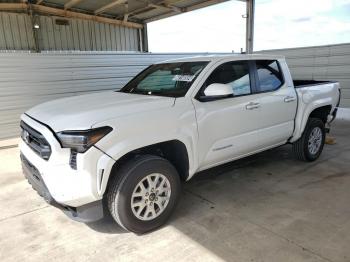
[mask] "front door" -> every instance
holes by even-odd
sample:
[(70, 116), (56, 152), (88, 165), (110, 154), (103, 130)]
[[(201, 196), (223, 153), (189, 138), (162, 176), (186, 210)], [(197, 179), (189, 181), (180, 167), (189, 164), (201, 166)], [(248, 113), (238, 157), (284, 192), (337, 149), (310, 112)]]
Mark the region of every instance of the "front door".
[[(210, 75), (199, 92), (198, 96), (193, 101), (195, 107), (198, 126), (199, 140), (198, 138), (199, 166), (200, 170), (237, 158), (256, 150), (260, 140), (257, 136), (257, 131), (260, 127), (260, 108), (257, 100), (260, 94), (253, 94), (252, 90), (255, 83), (254, 77), (247, 61), (235, 61), (225, 63), (218, 66)], [(204, 95), (205, 88), (213, 83), (218, 83), (230, 85), (233, 90), (233, 96), (222, 99), (211, 100), (201, 99)]]

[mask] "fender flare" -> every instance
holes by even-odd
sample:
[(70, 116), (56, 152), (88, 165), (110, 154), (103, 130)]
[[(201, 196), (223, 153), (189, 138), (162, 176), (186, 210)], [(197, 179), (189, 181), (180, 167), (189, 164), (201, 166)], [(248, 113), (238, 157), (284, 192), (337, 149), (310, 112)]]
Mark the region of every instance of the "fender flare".
[(100, 158), (97, 164), (97, 170), (104, 170), (98, 172), (97, 177), (97, 184), (98, 194), (102, 197), (107, 188), (113, 168), (117, 168), (118, 161), (127, 155), (139, 149), (163, 143), (174, 141), (178, 141), (184, 145), (187, 152), (188, 160), (188, 168), (189, 166), (188, 175), (186, 180), (189, 180), (194, 174), (198, 164), (193, 151), (194, 147), (189, 144), (189, 142), (185, 143), (183, 139), (173, 139), (169, 140), (166, 140), (155, 143), (148, 143), (143, 145), (135, 146), (131, 146), (121, 143), (114, 146), (116, 148), (120, 149), (117, 154), (113, 154), (109, 155), (108, 152), (103, 152), (106, 154)]

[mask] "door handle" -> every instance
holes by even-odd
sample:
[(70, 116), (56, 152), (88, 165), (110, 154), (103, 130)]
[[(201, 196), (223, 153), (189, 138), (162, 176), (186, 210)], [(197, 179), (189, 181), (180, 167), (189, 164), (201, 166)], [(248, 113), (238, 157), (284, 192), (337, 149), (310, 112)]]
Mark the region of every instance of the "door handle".
[(260, 103), (250, 102), (250, 103), (246, 105), (246, 109), (248, 110), (252, 110), (256, 109), (260, 107)]
[(293, 96), (288, 96), (284, 98), (284, 102), (286, 102), (286, 103), (295, 101), (297, 99)]

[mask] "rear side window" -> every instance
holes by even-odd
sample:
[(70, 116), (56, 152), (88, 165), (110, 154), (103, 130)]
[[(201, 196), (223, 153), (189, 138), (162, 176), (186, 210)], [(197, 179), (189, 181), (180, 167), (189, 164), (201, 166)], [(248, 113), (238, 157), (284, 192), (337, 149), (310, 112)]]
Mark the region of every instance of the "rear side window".
[(213, 83), (217, 83), (230, 85), (233, 91), (234, 96), (245, 95), (250, 94), (251, 92), (250, 82), (249, 71), (248, 63), (245, 61), (237, 61), (225, 63), (217, 67), (211, 74), (208, 78), (205, 84), (206, 87)]
[(259, 92), (265, 92), (277, 90), (278, 88), (282, 86), (283, 82), (283, 79), (280, 68), (277, 61), (275, 60), (257, 60), (256, 63), (257, 73), (259, 86)]

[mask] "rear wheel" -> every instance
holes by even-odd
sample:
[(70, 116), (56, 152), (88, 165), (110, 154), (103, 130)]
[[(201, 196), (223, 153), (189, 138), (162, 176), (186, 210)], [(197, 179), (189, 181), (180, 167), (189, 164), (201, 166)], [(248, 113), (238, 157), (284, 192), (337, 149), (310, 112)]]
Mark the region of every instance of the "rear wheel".
[(317, 118), (310, 118), (306, 126), (302, 137), (293, 144), (293, 150), (296, 157), (301, 160), (308, 161), (314, 161), (319, 157), (322, 152), (325, 141), (325, 126), (322, 120)]
[(144, 155), (136, 158), (126, 163), (114, 177), (107, 193), (108, 208), (112, 216), (119, 225), (128, 230), (137, 233), (144, 233), (155, 229), (163, 225), (170, 216), (177, 202), (180, 192), (181, 182), (178, 174), (176, 170), (170, 162), (160, 157), (151, 155)]

